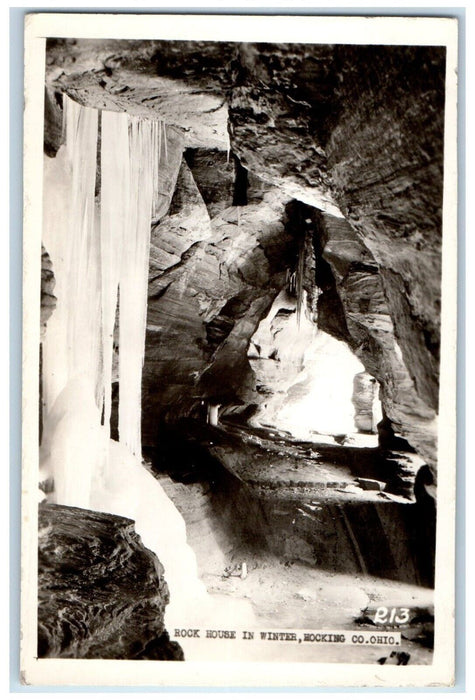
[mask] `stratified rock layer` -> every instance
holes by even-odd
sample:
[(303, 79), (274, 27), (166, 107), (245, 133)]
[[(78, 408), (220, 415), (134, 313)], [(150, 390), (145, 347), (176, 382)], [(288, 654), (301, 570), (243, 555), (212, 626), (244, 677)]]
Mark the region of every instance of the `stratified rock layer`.
[(224, 67), (236, 51), (236, 45), (225, 43), (152, 41), (49, 39), (47, 55), (47, 83), (53, 90), (66, 93), (74, 100), (84, 105), (112, 111), (126, 111), (131, 114), (164, 120), (167, 124), (177, 126), (187, 138), (188, 145), (195, 147), (205, 146), (224, 148), (228, 142), (226, 127), (227, 111), (222, 84)]
[[(184, 518), (194, 507), (192, 529), (203, 522), (200, 541), (192, 543), (199, 557), (216, 552), (217, 546), (225, 548), (227, 561), (234, 556), (229, 537), (240, 545), (249, 564), (266, 551), (272, 551), (285, 561), (301, 561), (312, 567), (357, 574), (367, 574), (429, 586), (433, 585), (435, 516), (434, 500), (422, 485), (430, 482), (428, 468), (421, 467), (422, 477), (413, 473), (420, 458), (397, 460), (377, 448), (355, 448), (295, 441), (274, 430), (240, 428), (228, 422), (216, 428), (188, 420), (181, 423), (178, 428), (161, 434), (160, 449), (156, 449), (154, 465), (159, 472), (168, 471), (174, 482), (168, 485), (181, 502)], [(183, 484), (200, 486), (201, 496), (194, 504), (194, 488), (183, 489)], [(377, 490), (365, 491), (363, 483), (377, 485)]]
[[(255, 379), (246, 354), (250, 339), (260, 321), (285, 283), (287, 267), (295, 257), (295, 237), (287, 229), (286, 199), (279, 189), (268, 186), (261, 190), (248, 189), (249, 205), (232, 206), (233, 192), (228, 188), (228, 199), (216, 189), (202, 186), (206, 201), (202, 197), (191, 170), (184, 161), (179, 177), (177, 190), (168, 215), (152, 230), (146, 348), (143, 382), (143, 403), (148, 407), (143, 416), (143, 437), (145, 444), (152, 445), (156, 442), (157, 423), (161, 418), (174, 419), (196, 409), (202, 400), (224, 405), (252, 403), (255, 398)], [(211, 151), (207, 158), (208, 167), (214, 156)], [(224, 165), (233, 173), (233, 162)], [(196, 173), (196, 159), (193, 164)]]
[(58, 505), (41, 504), (39, 508), (38, 615), (38, 657), (43, 658), (149, 659), (164, 660), (183, 660), (183, 653), (178, 644), (170, 641), (164, 625), (164, 611), (169, 599), (168, 588), (163, 576), (163, 567), (153, 553), (144, 547), (134, 529), (133, 521), (118, 516)]

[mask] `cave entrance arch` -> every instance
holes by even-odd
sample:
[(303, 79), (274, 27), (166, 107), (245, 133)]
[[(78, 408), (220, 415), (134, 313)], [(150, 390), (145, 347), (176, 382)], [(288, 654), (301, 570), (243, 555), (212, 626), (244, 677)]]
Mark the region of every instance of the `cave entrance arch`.
[(296, 299), (284, 288), (276, 298), (269, 312), (259, 325), (250, 342), (248, 358), (256, 377), (256, 388), (262, 400), (252, 422), (257, 426), (270, 426), (283, 429), (300, 439), (358, 442), (367, 446), (377, 446), (377, 424), (382, 417), (378, 382), (366, 372), (363, 365), (346, 344), (323, 331), (303, 313), (298, 319)]

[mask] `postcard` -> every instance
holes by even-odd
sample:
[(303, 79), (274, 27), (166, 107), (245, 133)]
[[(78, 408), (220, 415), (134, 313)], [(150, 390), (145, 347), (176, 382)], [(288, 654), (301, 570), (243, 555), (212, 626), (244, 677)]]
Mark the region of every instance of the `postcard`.
[(22, 562), (21, 680), (31, 686), (306, 688), (326, 686), (409, 687), (454, 685), (457, 218), (457, 20), (452, 18), (155, 14), (33, 13), (25, 21)]

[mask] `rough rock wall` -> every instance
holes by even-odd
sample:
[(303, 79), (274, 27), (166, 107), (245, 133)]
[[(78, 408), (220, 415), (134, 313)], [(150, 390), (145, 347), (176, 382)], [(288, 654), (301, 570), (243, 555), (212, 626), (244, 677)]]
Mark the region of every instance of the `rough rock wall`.
[[(198, 561), (209, 561), (216, 551), (224, 553), (228, 563), (236, 555), (236, 544), (245, 557), (235, 561), (254, 561), (266, 551), (272, 551), (284, 562), (302, 561), (312, 567), (355, 574), (369, 574), (426, 586), (433, 586), (434, 558), (435, 511), (433, 498), (423, 489), (419, 474), (414, 487), (414, 474), (409, 462), (403, 470), (402, 464), (386, 458), (379, 449), (319, 445), (312, 458), (309, 443), (298, 443), (266, 430), (244, 431), (227, 427), (215, 428), (185, 419), (178, 429), (164, 430), (156, 455), (155, 468), (160, 472), (167, 471), (173, 479), (164, 482), (164, 487), (182, 512), (196, 545)], [(343, 495), (355, 478), (362, 475), (386, 481), (386, 497), (362, 490), (355, 499)], [(406, 498), (398, 503), (390, 499), (395, 492)]]
[[(292, 182), (293, 196), (334, 214), (334, 209), (309, 198), (309, 190), (316, 197), (331, 193), (332, 200), (355, 229), (379, 266), (398, 342), (420, 397), (435, 410), (438, 404), (438, 383), (442, 192), (445, 54), (444, 49), (416, 47), (272, 46), (249, 47), (243, 56), (242, 84), (234, 87), (230, 104), (231, 146), (248, 166), (286, 189)], [(310, 158), (310, 143), (319, 153)], [(314, 176), (308, 161), (319, 170)]]
[(163, 576), (163, 567), (153, 553), (146, 549), (135, 532), (133, 521), (113, 515), (59, 505), (41, 504), (39, 508), (38, 657), (43, 658), (149, 659), (162, 660), (183, 660), (183, 653), (177, 642), (170, 642), (164, 623), (164, 611), (169, 599), (168, 588)]
[[(292, 226), (301, 240), (313, 242), (311, 246), (304, 247), (303, 286), (307, 294), (306, 316), (316, 322), (321, 330), (347, 343), (372, 377), (376, 378), (382, 388), (381, 397), (383, 409), (390, 419), (395, 432), (402, 434), (430, 464), (435, 465), (437, 458), (435, 411), (419, 397), (397, 341), (384, 286), (379, 268), (372, 255), (346, 220), (322, 213), (310, 206), (293, 201), (291, 208), (292, 214)], [(280, 296), (281, 303), (274, 320), (267, 324), (264, 320), (253, 338), (249, 353), (251, 364), (255, 372), (260, 393), (267, 396), (266, 402), (271, 406), (291, 401), (289, 391), (303, 367), (304, 354), (310, 350), (314, 339), (305, 322), (298, 328), (295, 319), (296, 299)], [(305, 393), (312, 372), (309, 366), (307, 376), (298, 386)]]
[[(381, 398), (384, 411), (390, 419), (395, 431), (404, 435), (420, 454), (433, 465), (437, 459), (437, 448), (435, 411), (419, 397), (397, 341), (395, 330), (391, 317), (387, 294), (379, 269), (371, 254), (360, 241), (353, 228), (344, 220), (327, 215), (317, 214), (313, 219), (315, 223), (316, 246), (319, 256), (317, 263), (317, 283), (323, 287), (323, 292), (318, 301), (318, 323), (323, 329), (335, 334), (336, 319), (340, 318), (340, 325), (337, 332), (349, 345), (371, 375), (377, 379), (382, 389)], [(340, 306), (340, 313), (334, 313), (335, 298)]]
[(222, 81), (225, 66), (236, 50), (230, 43), (210, 44), (203, 42), (181, 42), (75, 39), (49, 39), (47, 50), (47, 85), (51, 91), (64, 92), (80, 104), (113, 111), (126, 111), (131, 114), (163, 120), (169, 125), (178, 127), (187, 140), (188, 146), (197, 147), (225, 148), (228, 142), (226, 125), (227, 113)]
[(354, 381), (354, 387), (352, 399), (355, 409), (355, 425), (360, 432), (373, 433), (377, 432), (376, 428), (377, 418), (375, 421), (375, 403), (378, 399), (379, 389), (377, 382), (372, 376), (365, 372), (355, 375)]
[[(202, 399), (217, 404), (252, 404), (255, 392), (254, 377), (246, 355), (250, 339), (259, 323), (286, 282), (287, 266), (295, 257), (295, 239), (287, 230), (286, 198), (278, 188), (268, 187), (254, 194), (250, 185), (246, 190), (250, 203), (245, 206), (232, 206), (234, 191), (228, 186), (228, 199), (219, 188), (205, 188), (195, 162), (193, 174), (184, 160), (180, 173), (176, 193), (169, 213), (152, 231), (146, 347), (143, 386), (143, 402), (147, 407), (143, 423), (143, 437), (146, 444), (154, 444), (157, 422), (161, 418), (172, 419), (196, 409)], [(222, 170), (224, 182), (235, 180), (233, 163), (223, 162)], [(206, 161), (208, 169), (210, 160), (217, 166), (222, 154), (209, 152)], [(206, 203), (198, 187), (195, 177), (201, 185)]]
[(280, 409), (287, 400), (289, 391), (296, 382), (304, 367), (305, 353), (313, 339), (315, 329), (309, 324), (299, 329), (296, 318), (296, 299), (290, 295), (288, 289), (284, 289), (275, 300), (268, 315), (259, 325), (252, 337), (248, 352), (249, 361), (256, 378), (256, 388), (262, 399), (262, 403), (257, 413), (253, 417), (253, 421), (274, 425)]

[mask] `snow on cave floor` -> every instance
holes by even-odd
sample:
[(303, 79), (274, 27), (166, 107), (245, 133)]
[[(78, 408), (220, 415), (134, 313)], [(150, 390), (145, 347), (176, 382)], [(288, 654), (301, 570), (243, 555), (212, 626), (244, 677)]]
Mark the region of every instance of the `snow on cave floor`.
[[(210, 595), (221, 602), (247, 601), (252, 605), (258, 630), (275, 629), (352, 630), (369, 629), (374, 632), (381, 632), (377, 628), (359, 627), (354, 623), (367, 606), (374, 608), (380, 605), (430, 608), (433, 603), (433, 590), (406, 583), (365, 575), (330, 572), (256, 547), (243, 540), (237, 531), (218, 532), (210, 512), (207, 486), (201, 483), (184, 484), (173, 480), (166, 474), (154, 474), (161, 486), (182, 515), (186, 523), (188, 543), (196, 555), (199, 575)], [(253, 660), (268, 661), (293, 661), (377, 663), (380, 658), (389, 655), (391, 649), (383, 646), (367, 647), (300, 644), (280, 644), (278, 648), (268, 643), (253, 643)], [(182, 640), (186, 658), (187, 648), (196, 660), (203, 654), (202, 659), (242, 660), (235, 642), (220, 640), (203, 648), (189, 640)], [(431, 664), (432, 651), (418, 643), (404, 639), (400, 649), (410, 653), (410, 664)], [(236, 576), (223, 578), (224, 568), (246, 561), (248, 569), (247, 579)], [(174, 630), (169, 629), (170, 636), (174, 639)], [(216, 628), (211, 620), (209, 627)]]

